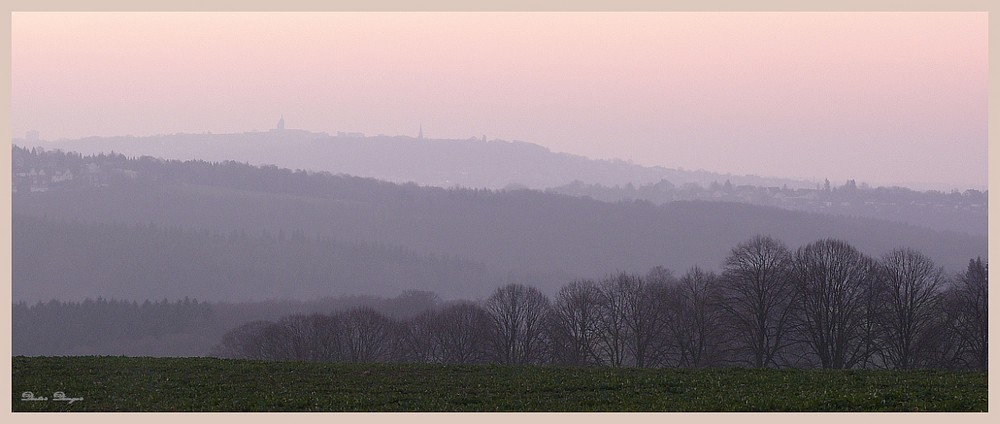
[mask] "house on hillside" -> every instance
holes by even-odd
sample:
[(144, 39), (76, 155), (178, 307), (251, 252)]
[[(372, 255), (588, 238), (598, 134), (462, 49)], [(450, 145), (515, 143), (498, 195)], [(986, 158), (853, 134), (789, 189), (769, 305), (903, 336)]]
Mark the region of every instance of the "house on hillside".
[(51, 182), (54, 184), (58, 184), (63, 182), (72, 181), (73, 179), (73, 175), (72, 171), (67, 169), (61, 173), (57, 171), (51, 176)]

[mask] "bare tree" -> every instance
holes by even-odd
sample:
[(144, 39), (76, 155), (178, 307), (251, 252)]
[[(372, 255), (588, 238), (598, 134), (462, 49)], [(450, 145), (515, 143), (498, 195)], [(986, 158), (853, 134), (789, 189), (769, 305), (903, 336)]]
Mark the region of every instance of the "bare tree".
[(382, 314), (368, 307), (362, 307), (340, 314), (343, 332), (344, 361), (358, 363), (387, 362), (394, 359), (394, 349), (398, 335), (397, 323)]
[(308, 361), (317, 361), (328, 362), (337, 361), (341, 358), (340, 343), (341, 330), (336, 319), (330, 316), (318, 314), (310, 315), (293, 315), (282, 318), (276, 324), (282, 333), (282, 340), (289, 359)]
[(700, 267), (693, 267), (674, 285), (667, 305), (670, 318), (668, 320), (669, 338), (676, 346), (678, 354), (677, 365), (681, 367), (702, 367), (719, 365), (720, 347), (722, 339), (721, 324), (721, 311), (717, 303), (720, 293), (719, 289), (720, 281), (715, 273), (703, 271)]
[(615, 367), (620, 367), (626, 365), (629, 332), (628, 327), (628, 300), (630, 293), (636, 290), (637, 281), (635, 277), (624, 273), (602, 279), (598, 285), (599, 292), (598, 329), (595, 346), (596, 358), (600, 364)]
[(661, 267), (656, 267), (644, 278), (633, 276), (636, 283), (626, 299), (627, 312), (626, 323), (628, 330), (628, 349), (636, 367), (650, 367), (665, 366), (669, 364), (672, 349), (668, 339), (668, 327), (670, 317), (667, 312), (667, 305), (672, 294), (669, 288), (674, 281), (673, 274)]
[(856, 368), (884, 368), (884, 363), (881, 359), (883, 355), (885, 335), (886, 330), (882, 324), (888, 312), (886, 305), (888, 301), (888, 290), (882, 279), (881, 264), (872, 258), (874, 262), (870, 284), (866, 285), (864, 294), (862, 295), (863, 301), (862, 313), (863, 317), (859, 328), (861, 341), (858, 347)]
[(511, 284), (497, 289), (486, 301), (485, 307), (493, 322), (492, 344), (495, 360), (503, 364), (537, 364), (543, 362), (545, 355), (545, 338), (544, 325), (550, 306), (549, 300), (539, 291), (533, 287), (517, 284)]
[(880, 277), (886, 291), (887, 309), (882, 317), (883, 337), (882, 356), (885, 366), (896, 369), (910, 369), (922, 365), (923, 356), (927, 353), (935, 335), (932, 331), (938, 318), (939, 291), (944, 281), (942, 270), (936, 267), (932, 261), (921, 253), (911, 249), (905, 248), (895, 250), (882, 257)]
[(569, 283), (558, 292), (553, 309), (550, 331), (550, 338), (552, 342), (552, 352), (554, 362), (565, 365), (586, 365), (596, 362), (594, 345), (598, 329), (598, 318), (600, 303), (600, 292), (596, 284), (589, 280), (580, 280)]
[(452, 364), (470, 364), (483, 363), (487, 361), (488, 344), (491, 327), (491, 317), (482, 307), (471, 303), (457, 303), (443, 308), (433, 315), (431, 338), (435, 358), (438, 362)]
[(956, 332), (954, 326), (955, 322), (949, 321), (953, 316), (947, 312), (955, 306), (952, 301), (952, 293), (945, 291), (939, 294), (935, 314), (923, 336), (918, 339), (917, 344), (920, 348), (920, 354), (911, 368), (930, 368), (954, 370), (968, 367), (968, 357), (967, 347), (961, 335)]
[(274, 326), (273, 322), (260, 320), (249, 322), (229, 331), (223, 335), (222, 342), (211, 351), (210, 356), (222, 358), (239, 359), (265, 359), (270, 356), (271, 347), (263, 344), (262, 335), (267, 327)]
[(988, 265), (980, 258), (970, 261), (966, 272), (956, 277), (955, 283), (946, 293), (945, 313), (948, 324), (948, 330), (957, 336), (961, 343), (960, 354), (968, 357), (967, 362), (973, 368), (986, 371), (988, 367)]
[(797, 250), (794, 259), (794, 269), (793, 286), (797, 294), (796, 309), (797, 332), (813, 354), (817, 357), (823, 368), (832, 369), (852, 368), (865, 360), (870, 344), (865, 329), (869, 297), (873, 294), (872, 287), (875, 283), (875, 262), (845, 242), (831, 238), (812, 243)]
[(659, 283), (667, 285), (671, 285), (677, 282), (677, 280), (674, 276), (671, 270), (663, 266), (658, 265), (650, 269), (645, 276), (646, 281), (653, 283)]
[(783, 243), (772, 238), (758, 235), (734, 248), (724, 262), (722, 306), (726, 312), (727, 320), (733, 335), (737, 338), (735, 350), (738, 359), (758, 368), (779, 365), (780, 353), (791, 344), (788, 337), (794, 293), (790, 286), (791, 254)]
[(664, 280), (650, 283), (638, 275), (621, 272), (603, 279), (598, 283), (599, 304), (598, 302), (597, 336), (594, 340), (596, 357), (599, 363), (616, 367), (627, 366), (641, 367), (663, 365), (667, 362), (666, 323), (667, 316), (664, 304), (668, 295), (667, 284)]
[(437, 347), (435, 341), (437, 334), (438, 311), (428, 310), (401, 323), (400, 328), (400, 348), (398, 354), (398, 359), (403, 362), (430, 363), (442, 363), (440, 351)]
[(302, 346), (295, 338), (288, 321), (270, 323), (262, 328), (257, 337), (258, 342), (262, 349), (262, 356), (258, 359), (287, 361), (292, 360), (299, 360), (299, 356)]

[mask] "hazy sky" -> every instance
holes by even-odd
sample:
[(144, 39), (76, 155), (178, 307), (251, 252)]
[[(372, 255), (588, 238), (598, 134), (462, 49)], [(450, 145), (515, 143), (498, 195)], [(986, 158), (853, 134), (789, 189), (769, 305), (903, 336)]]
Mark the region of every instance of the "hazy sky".
[(642, 164), (771, 176), (892, 183), (937, 182), (966, 187), (987, 186), (987, 13), (981, 12), (650, 13), (516, 13), (512, 12), (444, 13), (12, 13), (12, 131), (19, 137), (33, 128), (45, 139), (99, 135), (146, 135), (182, 132), (240, 132), (272, 128), (282, 114), (288, 127), (330, 132), (358, 130), (367, 134), (414, 135), (422, 123), (426, 138), (514, 138), (593, 158), (621, 158)]

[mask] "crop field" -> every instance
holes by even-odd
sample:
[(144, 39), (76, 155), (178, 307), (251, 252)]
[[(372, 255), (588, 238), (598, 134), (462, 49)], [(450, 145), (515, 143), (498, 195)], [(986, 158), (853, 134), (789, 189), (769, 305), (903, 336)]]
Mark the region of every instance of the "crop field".
[(767, 370), (731, 369), (639, 369), (379, 364), (338, 364), (208, 359), (204, 358), (69, 357), (13, 357), (12, 370), (13, 411), (23, 411), (987, 411), (987, 376), (986, 372)]

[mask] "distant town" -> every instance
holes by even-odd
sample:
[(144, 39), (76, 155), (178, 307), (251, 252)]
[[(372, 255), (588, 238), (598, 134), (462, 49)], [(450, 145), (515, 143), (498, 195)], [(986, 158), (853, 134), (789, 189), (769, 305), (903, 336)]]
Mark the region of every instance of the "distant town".
[(873, 187), (850, 180), (838, 187), (828, 181), (815, 188), (793, 188), (773, 186), (733, 185), (728, 180), (722, 183), (714, 182), (706, 186), (694, 183), (687, 183), (677, 186), (665, 180), (658, 183), (642, 185), (606, 186), (576, 182), (548, 190), (558, 193), (576, 196), (584, 196), (603, 201), (647, 200), (658, 205), (673, 201), (690, 200), (735, 202), (778, 207), (786, 209), (821, 213), (886, 219), (934, 228), (978, 234), (985, 234), (987, 230), (988, 208), (988, 190), (969, 189), (964, 191), (953, 190), (947, 193), (935, 190), (919, 191), (901, 187)]

